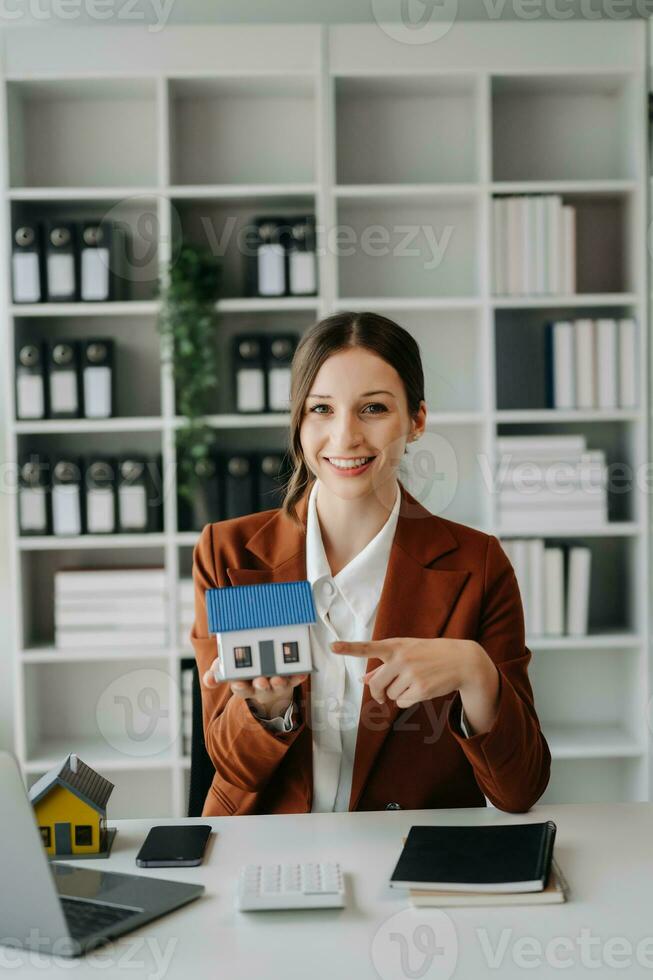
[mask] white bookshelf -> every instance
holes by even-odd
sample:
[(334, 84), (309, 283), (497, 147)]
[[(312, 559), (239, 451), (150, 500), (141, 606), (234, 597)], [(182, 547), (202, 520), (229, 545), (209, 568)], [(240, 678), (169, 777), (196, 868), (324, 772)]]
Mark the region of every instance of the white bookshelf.
[[(434, 45), (395, 43), (378, 25), (173, 27), (147, 36), (128, 27), (61, 29), (57, 45), (45, 44), (44, 31), (7, 31), (2, 68), (1, 186), (4, 253), (0, 281), (8, 353), (19, 339), (98, 334), (115, 337), (124, 383), (116, 420), (15, 422), (13, 356), (6, 357), (8, 464), (25, 448), (161, 452), (166, 490), (163, 532), (146, 535), (20, 538), (11, 504), (9, 544), (14, 605), (13, 660), (16, 753), (30, 782), (71, 749), (117, 783), (110, 809), (114, 816), (185, 815), (189, 766), (179, 738), (179, 663), (193, 651), (179, 644), (178, 580), (189, 575), (196, 533), (177, 526), (174, 437), (179, 424), (172, 381), (161, 357), (154, 285), (180, 234), (202, 244), (232, 228), (224, 253), (224, 291), (217, 305), (220, 345), (239, 329), (302, 329), (335, 309), (374, 309), (394, 318), (413, 333), (422, 348), (430, 413), (425, 444), (445, 460), (445, 487), (410, 484), (427, 506), (447, 517), (502, 536), (479, 459), (495, 464), (497, 434), (582, 431), (594, 445), (637, 468), (649, 458), (646, 230), (648, 183), (645, 120), (647, 56), (643, 21), (459, 23)], [(528, 638), (536, 706), (554, 758), (547, 801), (651, 799), (651, 752), (646, 710), (651, 691), (648, 617), (650, 520), (644, 493), (611, 502), (611, 522), (588, 532), (524, 528), (525, 535), (586, 542), (594, 554), (589, 636)], [(548, 318), (580, 315), (635, 316), (640, 326), (641, 404), (637, 411), (555, 411), (535, 405), (504, 408), (497, 362), (497, 332), (522, 325), (526, 355)], [(146, 256), (129, 298), (117, 303), (13, 305), (8, 284), (8, 246), (11, 215), (95, 215), (110, 210), (129, 223)], [(169, 589), (168, 646), (154, 649), (58, 650), (53, 647), (52, 612), (53, 576), (57, 568), (164, 565)], [(570, 296), (494, 296), (491, 287), (491, 207), (494, 194), (558, 193), (579, 212), (578, 293)], [(245, 297), (242, 259), (233, 243), (238, 232), (256, 213), (313, 210), (318, 222), (319, 296), (270, 300)], [(136, 670), (149, 671), (168, 716), (141, 754), (118, 731), (102, 734), (94, 711), (97, 700)], [(214, 413), (208, 417), (225, 447), (262, 448), (284, 444), (288, 415), (240, 417), (229, 402), (226, 364)], [(370, 255), (369, 228), (387, 229), (389, 252)], [(355, 244), (347, 255), (333, 236), (345, 227)], [(403, 225), (417, 229), (405, 255), (400, 246)], [(154, 244), (143, 230), (143, 216), (159, 223)], [(455, 494), (439, 506), (452, 474), (458, 473)]]

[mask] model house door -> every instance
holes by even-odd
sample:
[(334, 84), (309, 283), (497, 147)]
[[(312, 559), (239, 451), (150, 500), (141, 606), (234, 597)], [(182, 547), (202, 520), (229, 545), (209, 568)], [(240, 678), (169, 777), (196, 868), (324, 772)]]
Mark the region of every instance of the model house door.
[(71, 827), (69, 822), (63, 822), (54, 824), (55, 836), (55, 854), (69, 854), (72, 852), (71, 841)]
[(261, 675), (266, 676), (277, 674), (277, 668), (274, 655), (274, 642), (270, 640), (259, 641), (259, 649), (261, 669)]

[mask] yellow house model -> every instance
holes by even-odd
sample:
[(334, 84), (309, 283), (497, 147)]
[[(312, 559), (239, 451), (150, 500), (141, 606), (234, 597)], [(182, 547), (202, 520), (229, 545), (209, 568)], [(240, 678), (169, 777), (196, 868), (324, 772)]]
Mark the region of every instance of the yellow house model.
[(106, 803), (115, 785), (100, 775), (78, 758), (75, 754), (71, 753), (60, 766), (54, 768), (39, 779), (30, 789), (29, 797), (34, 809), (46, 852), (57, 856), (105, 852), (107, 844), (106, 821)]

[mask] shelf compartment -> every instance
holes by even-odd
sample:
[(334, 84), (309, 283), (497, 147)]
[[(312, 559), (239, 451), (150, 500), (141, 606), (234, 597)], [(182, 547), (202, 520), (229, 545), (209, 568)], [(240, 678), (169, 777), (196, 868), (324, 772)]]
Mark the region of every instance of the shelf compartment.
[(202, 78), (172, 78), (169, 82), (171, 183), (185, 185), (246, 184), (280, 182), (312, 182), (315, 177), (315, 161), (316, 117), (314, 80), (309, 77), (257, 76), (244, 77)]
[(337, 181), (343, 184), (420, 182), (473, 182), (478, 176), (479, 100), (476, 79), (465, 75), (409, 77), (386, 77), (339, 77), (335, 79)]
[[(637, 418), (640, 413), (630, 408), (555, 409), (547, 405), (547, 333), (550, 324), (561, 321), (573, 322), (581, 318), (597, 319), (608, 318), (618, 321), (623, 318), (641, 319), (632, 315), (632, 308), (625, 305), (619, 307), (597, 307), (587, 310), (503, 309), (495, 313), (495, 364), (497, 421), (537, 421), (550, 417), (553, 422), (569, 416), (570, 421), (595, 418), (599, 421), (622, 418), (626, 420)], [(641, 331), (637, 323), (637, 344), (641, 344)], [(519, 370), (515, 372), (514, 363), (519, 364)], [(518, 417), (511, 419), (510, 412)]]
[(634, 178), (637, 155), (631, 109), (637, 77), (615, 72), (608, 74), (495, 75), (492, 79), (493, 178), (497, 181), (607, 179)]
[[(558, 420), (549, 422), (499, 423), (497, 437), (517, 436), (525, 438), (531, 436), (581, 435), (585, 437), (586, 451), (602, 450), (605, 454), (608, 519), (609, 525), (637, 520), (642, 500), (637, 478), (639, 463), (638, 427), (618, 420), (609, 421), (604, 418), (599, 426), (591, 422)], [(553, 490), (560, 486), (560, 498), (562, 503), (570, 485), (569, 472), (559, 467), (567, 460), (561, 456), (560, 463), (548, 464), (543, 477), (546, 486), (551, 481)], [(508, 453), (503, 461), (497, 451), (497, 464), (505, 466), (510, 462)], [(524, 490), (524, 499), (534, 495), (534, 491)], [(578, 514), (578, 525), (582, 528), (582, 513)], [(530, 520), (530, 514), (524, 520)], [(516, 484), (514, 489), (521, 489)]]
[(145, 660), (127, 665), (116, 661), (102, 663), (94, 662), (53, 665), (28, 664), (24, 671), (27, 756), (32, 769), (46, 769), (71, 751), (77, 752), (89, 765), (117, 769), (166, 767), (170, 765), (177, 736), (171, 704), (175, 679), (166, 665)]
[[(157, 308), (150, 303), (156, 302), (159, 288), (158, 243), (160, 233), (159, 202), (154, 198), (134, 194), (120, 198), (108, 198), (104, 200), (81, 200), (70, 197), (54, 200), (35, 200), (15, 201), (11, 203), (12, 227), (17, 223), (28, 223), (42, 220), (55, 221), (103, 221), (115, 224), (126, 233), (124, 256), (118, 253), (116, 258), (119, 275), (119, 298), (114, 301), (95, 304), (90, 302), (59, 304), (55, 303), (29, 304), (26, 311), (32, 315), (66, 315), (72, 306), (72, 315), (89, 316), (96, 312), (112, 315), (116, 312), (151, 312)], [(24, 315), (22, 304), (12, 304), (12, 310), (18, 315)], [(132, 307), (133, 301), (149, 303), (146, 307)]]
[(553, 756), (557, 758), (626, 756), (640, 754), (643, 748), (634, 731), (639, 719), (647, 717), (644, 690), (639, 678), (641, 660), (639, 650), (615, 646), (603, 649), (561, 649), (535, 653), (529, 665), (529, 672), (539, 719)]
[(358, 200), (346, 199), (338, 202), (336, 236), (331, 245), (337, 255), (340, 302), (363, 295), (400, 299), (476, 299), (478, 294), (479, 249), (478, 208), (473, 196), (462, 194), (456, 197), (435, 197), (419, 205), (413, 201), (387, 202), (382, 199)]
[[(636, 635), (641, 615), (641, 600), (637, 592), (637, 584), (641, 577), (640, 568), (639, 542), (624, 535), (605, 535), (581, 530), (556, 533), (555, 528), (548, 528), (540, 534), (532, 530), (519, 534), (496, 532), (501, 542), (514, 538), (544, 538), (546, 547), (585, 546), (590, 549), (590, 585), (588, 619), (588, 636), (568, 637), (528, 637), (536, 649), (538, 640), (545, 644), (558, 645), (566, 651), (565, 643), (576, 641), (579, 647), (586, 642), (591, 646), (595, 635), (607, 633)], [(556, 657), (556, 650), (548, 650), (545, 656)], [(603, 655), (600, 650), (596, 649), (587, 655)]]
[[(615, 294), (630, 293), (635, 290), (636, 246), (634, 235), (637, 224), (639, 202), (636, 196), (625, 190), (560, 193), (562, 204), (572, 206), (575, 211), (575, 248), (576, 300), (586, 297), (586, 303), (593, 296), (600, 298), (604, 293), (614, 300)], [(543, 305), (560, 305), (566, 302), (567, 297), (546, 294), (541, 296), (493, 295), (492, 300), (497, 305), (506, 301), (514, 305), (527, 305), (534, 299), (542, 301)]]
[(251, 422), (251, 415), (233, 413), (233, 409), (237, 402), (235, 376), (232, 366), (233, 360), (232, 353), (234, 339), (240, 335), (260, 335), (268, 338), (284, 334), (295, 335), (298, 339), (315, 322), (314, 311), (291, 310), (262, 313), (246, 312), (233, 312), (219, 314), (219, 325), (215, 335), (215, 355), (217, 388), (213, 394), (213, 408), (208, 417), (215, 418), (215, 425), (225, 427), (231, 422), (233, 427), (258, 425), (269, 426), (286, 426), (288, 414), (270, 413), (255, 416), (256, 422)]
[(134, 319), (126, 316), (95, 316), (91, 308), (85, 316), (68, 317), (62, 314), (49, 317), (16, 317), (14, 327), (15, 345), (17, 349), (28, 343), (56, 342), (63, 340), (79, 342), (93, 338), (113, 340), (114, 346), (114, 384), (116, 417), (105, 419), (39, 420), (17, 420), (17, 427), (49, 431), (63, 425), (78, 430), (86, 425), (90, 429), (146, 426), (161, 425), (161, 341), (155, 317)]
[[(94, 661), (105, 656), (107, 660), (132, 657), (133, 649), (130, 645), (67, 649), (54, 647), (54, 615), (55, 573), (66, 569), (83, 569), (165, 568), (162, 534), (158, 544), (144, 540), (147, 535), (139, 535), (140, 542), (135, 541), (132, 549), (118, 548), (104, 536), (86, 536), (93, 539), (93, 548), (79, 547), (85, 536), (71, 539), (67, 548), (42, 548), (37, 552), (33, 550), (25, 551), (19, 557), (21, 587), (18, 623), (19, 641), (28, 659), (57, 666), (68, 658), (69, 662), (83, 656)], [(147, 659), (165, 656), (165, 649), (152, 646), (142, 648)], [(174, 625), (171, 621), (167, 623), (169, 643), (174, 631)], [(18, 657), (25, 655), (19, 651)]]
[(10, 138), (9, 145), (10, 184), (15, 188), (52, 187), (90, 187), (106, 185), (157, 185), (156, 136), (156, 89), (154, 79), (107, 79), (65, 79), (10, 81), (7, 87)]
[(538, 804), (577, 803), (613, 803), (617, 801), (641, 801), (647, 799), (642, 787), (645, 780), (643, 760), (638, 756), (627, 757), (616, 756), (607, 758), (556, 758), (552, 760), (550, 781)]
[(172, 254), (182, 241), (209, 248), (222, 262), (219, 310), (227, 311), (284, 308), (314, 308), (319, 302), (318, 297), (248, 297), (246, 289), (246, 263), (251, 260), (255, 218), (265, 215), (287, 217), (315, 213), (315, 196), (299, 195), (256, 197), (240, 195), (224, 200), (192, 198), (172, 198), (174, 243)]
[[(473, 413), (480, 413), (483, 408), (483, 395), (485, 368), (482, 355), (483, 347), (481, 340), (482, 323), (476, 310), (455, 309), (451, 310), (407, 310), (385, 311), (388, 316), (410, 332), (420, 347), (424, 371), (426, 403), (429, 411), (429, 425), (446, 424), (449, 414), (453, 423), (460, 416), (462, 422)], [(479, 415), (478, 422), (484, 417)]]
[(599, 759), (640, 757), (644, 754), (645, 746), (619, 725), (602, 724), (598, 725), (563, 725), (547, 726), (541, 725), (553, 759), (578, 759), (595, 758)]

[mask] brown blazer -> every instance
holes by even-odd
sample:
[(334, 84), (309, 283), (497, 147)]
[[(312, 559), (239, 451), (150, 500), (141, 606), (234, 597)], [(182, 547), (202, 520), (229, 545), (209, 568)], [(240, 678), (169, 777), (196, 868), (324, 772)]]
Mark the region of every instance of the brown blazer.
[[(378, 810), (392, 803), (407, 808), (486, 806), (485, 796), (497, 807), (510, 812), (525, 812), (540, 798), (550, 778), (550, 751), (539, 725), (527, 669), (532, 654), (525, 644), (523, 608), (513, 568), (497, 537), (429, 513), (401, 486), (402, 501), (372, 639), (406, 636), (476, 639), (496, 664), (500, 677), (499, 712), (491, 731), (465, 738), (460, 728), (461, 697), (458, 691), (399, 710), (391, 699), (379, 705), (364, 684), (359, 720), (349, 810)], [(205, 744), (216, 771), (201, 815), (311, 812), (313, 783), (310, 676), (294, 690), (300, 725), (289, 733), (278, 733), (256, 719), (245, 699), (233, 696), (228, 681), (202, 691)], [(211, 587), (305, 579), (306, 494), (297, 507), (305, 529), (299, 528), (278, 509), (205, 525), (193, 551), (195, 619), (190, 635), (201, 677), (216, 655), (216, 638), (208, 633), (204, 594)], [(377, 658), (367, 660), (368, 671), (380, 664)]]

